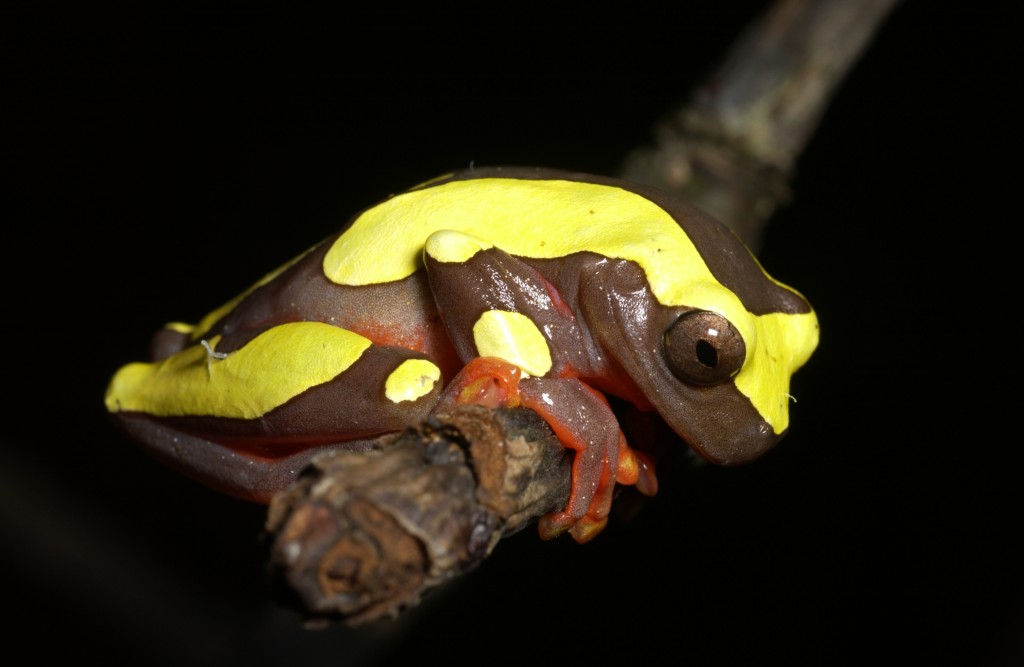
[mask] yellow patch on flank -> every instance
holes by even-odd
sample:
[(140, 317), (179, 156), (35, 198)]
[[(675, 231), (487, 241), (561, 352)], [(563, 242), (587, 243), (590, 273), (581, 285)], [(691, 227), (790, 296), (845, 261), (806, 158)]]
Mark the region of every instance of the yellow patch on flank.
[(819, 328), (815, 312), (803, 314), (773, 313), (754, 317), (758, 343), (752, 354), (748, 344), (748, 359), (743, 369), (735, 378), (735, 387), (749, 398), (762, 417), (771, 424), (775, 433), (780, 433), (788, 427), (789, 419), (788, 401), (790, 376), (806, 362), (818, 344)]
[(547, 373), (553, 366), (549, 347), (544, 336), (533, 321), (525, 315), (509, 311), (491, 310), (483, 313), (473, 327), (474, 339), (478, 355), (497, 357), (516, 365), (529, 375), (539, 377)]
[(441, 375), (440, 369), (430, 361), (422, 359), (409, 359), (400, 364), (388, 377), (385, 384), (385, 394), (388, 399), (395, 403), (415, 400), (429, 393), (440, 379)]
[[(219, 359), (201, 345), (194, 345), (160, 362), (127, 364), (117, 372), (108, 387), (105, 402), (109, 411), (137, 411), (159, 416), (209, 416), (253, 419), (263, 415), (310, 388), (335, 378), (355, 362), (371, 344), (369, 340), (357, 334), (326, 324), (315, 322), (295, 322), (274, 327), (259, 335), (243, 347)], [(218, 341), (216, 337), (209, 342), (214, 353)]]

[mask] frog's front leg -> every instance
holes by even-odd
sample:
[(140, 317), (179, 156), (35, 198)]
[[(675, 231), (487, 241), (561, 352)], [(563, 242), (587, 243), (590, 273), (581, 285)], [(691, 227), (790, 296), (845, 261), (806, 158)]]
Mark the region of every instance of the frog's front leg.
[(551, 539), (567, 531), (579, 542), (586, 542), (598, 534), (606, 525), (616, 483), (635, 486), (642, 493), (653, 495), (657, 487), (650, 459), (628, 447), (613, 411), (603, 395), (576, 378), (544, 378), (524, 377), (517, 366), (496, 357), (478, 357), (471, 360), (446, 388), (437, 409), (444, 412), (466, 403), (482, 404), (491, 407), (525, 407), (534, 410), (547, 422), (563, 446), (574, 451), (570, 497), (564, 510), (541, 517), (539, 527), (542, 538)]
[[(568, 530), (577, 542), (586, 542), (602, 531), (607, 522), (616, 483), (635, 484), (640, 479), (640, 469), (651, 470), (650, 466), (639, 461), (635, 452), (629, 448), (619, 426), (617, 419), (603, 395), (576, 378), (557, 379), (529, 378), (521, 382), (520, 397), (524, 406), (534, 410), (544, 418), (564, 446), (574, 450), (570, 498), (565, 510), (542, 517), (539, 526), (542, 539), (552, 539)], [(652, 478), (645, 474), (638, 488), (653, 494)]]
[(653, 493), (656, 487), (650, 463), (627, 446), (614, 414), (605, 397), (579, 379), (578, 374), (592, 372), (584, 338), (571, 308), (561, 300), (558, 290), (534, 268), (481, 240), (459, 232), (445, 231), (432, 235), (425, 246), (425, 261), (434, 297), (453, 343), (466, 365), (447, 387), (437, 409), (442, 411), (466, 403), (511, 407), (522, 406), (533, 409), (547, 421), (564, 446), (575, 451), (571, 495), (566, 508), (542, 519), (540, 526), (542, 536), (549, 539), (568, 531), (581, 543), (597, 535), (606, 523), (615, 484), (636, 484), (640, 492)]

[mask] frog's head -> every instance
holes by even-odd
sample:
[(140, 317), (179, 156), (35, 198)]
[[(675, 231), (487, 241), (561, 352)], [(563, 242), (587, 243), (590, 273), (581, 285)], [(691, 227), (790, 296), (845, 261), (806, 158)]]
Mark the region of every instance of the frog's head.
[[(743, 244), (723, 224), (681, 203), (666, 199), (657, 203), (678, 221), (683, 237), (657, 240), (656, 259), (638, 261), (607, 259), (583, 288), (582, 300), (595, 341), (673, 429), (704, 459), (727, 466), (753, 460), (773, 447), (789, 428), (790, 376), (807, 361), (817, 345), (819, 332), (816, 314), (802, 295), (769, 277)], [(673, 254), (666, 260), (660, 253)]]

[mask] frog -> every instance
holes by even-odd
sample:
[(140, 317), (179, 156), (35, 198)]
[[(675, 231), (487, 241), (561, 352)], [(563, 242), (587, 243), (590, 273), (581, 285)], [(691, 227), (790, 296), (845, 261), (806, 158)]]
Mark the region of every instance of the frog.
[(727, 467), (754, 461), (772, 449), (789, 432), (790, 377), (809, 360), (820, 339), (816, 312), (800, 292), (771, 277), (735, 233), (717, 219), (663, 190), (609, 176), (543, 167), (473, 166), (427, 180), (357, 212), (338, 231), (265, 276), (196, 323), (170, 322), (153, 335), (149, 360), (126, 363), (112, 376), (103, 399), (109, 416), (132, 439), (160, 461), (200, 483), (240, 499), (264, 504), (292, 483), (315, 456), (334, 450), (372, 452), (383, 438), (465, 404), (534, 410), (573, 457), (568, 502), (538, 520), (540, 536), (548, 540), (568, 532), (580, 544), (605, 529), (616, 490), (630, 487), (649, 497), (658, 491), (654, 457), (627, 439), (616, 406), (623, 405), (659, 420), (702, 460)]

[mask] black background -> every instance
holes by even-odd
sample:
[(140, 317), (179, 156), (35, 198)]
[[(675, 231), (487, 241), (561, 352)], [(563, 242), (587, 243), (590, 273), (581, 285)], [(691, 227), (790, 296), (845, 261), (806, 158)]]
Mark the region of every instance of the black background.
[(1019, 397), (1013, 228), (1020, 225), (1013, 172), (1018, 130), (1002, 120), (1013, 109), (1000, 88), (1016, 86), (1009, 15), (984, 4), (910, 2), (896, 9), (835, 98), (798, 166), (792, 203), (773, 217), (760, 258), (772, 274), (810, 297), (824, 328), (820, 350), (794, 379), (793, 431), (776, 451), (744, 468), (681, 467), (663, 472), (662, 491), (633, 521), (615, 521), (594, 543), (542, 542), (529, 530), (504, 542), (481, 569), (435, 594), (397, 621), (311, 631), (270, 597), (260, 536), (265, 509), (223, 497), (168, 472), (131, 445), (106, 423), (101, 396), (118, 365), (143, 358), (151, 331), (169, 319), (194, 320), (387, 194), (467, 164), (531, 164), (614, 174), (628, 150), (651, 141), (653, 124), (709, 71), (746, 23), (770, 3), (573, 15), (510, 10), (504, 17), (436, 15), (424, 9), (365, 16), (95, 13), (4, 16), (2, 72), (4, 425), (0, 488), (5, 643), (41, 659), (135, 659), (151, 664), (373, 664), (618, 661), (694, 664), (825, 664), (864, 659), (983, 665), (1024, 661), (1024, 609), (1013, 401)]

